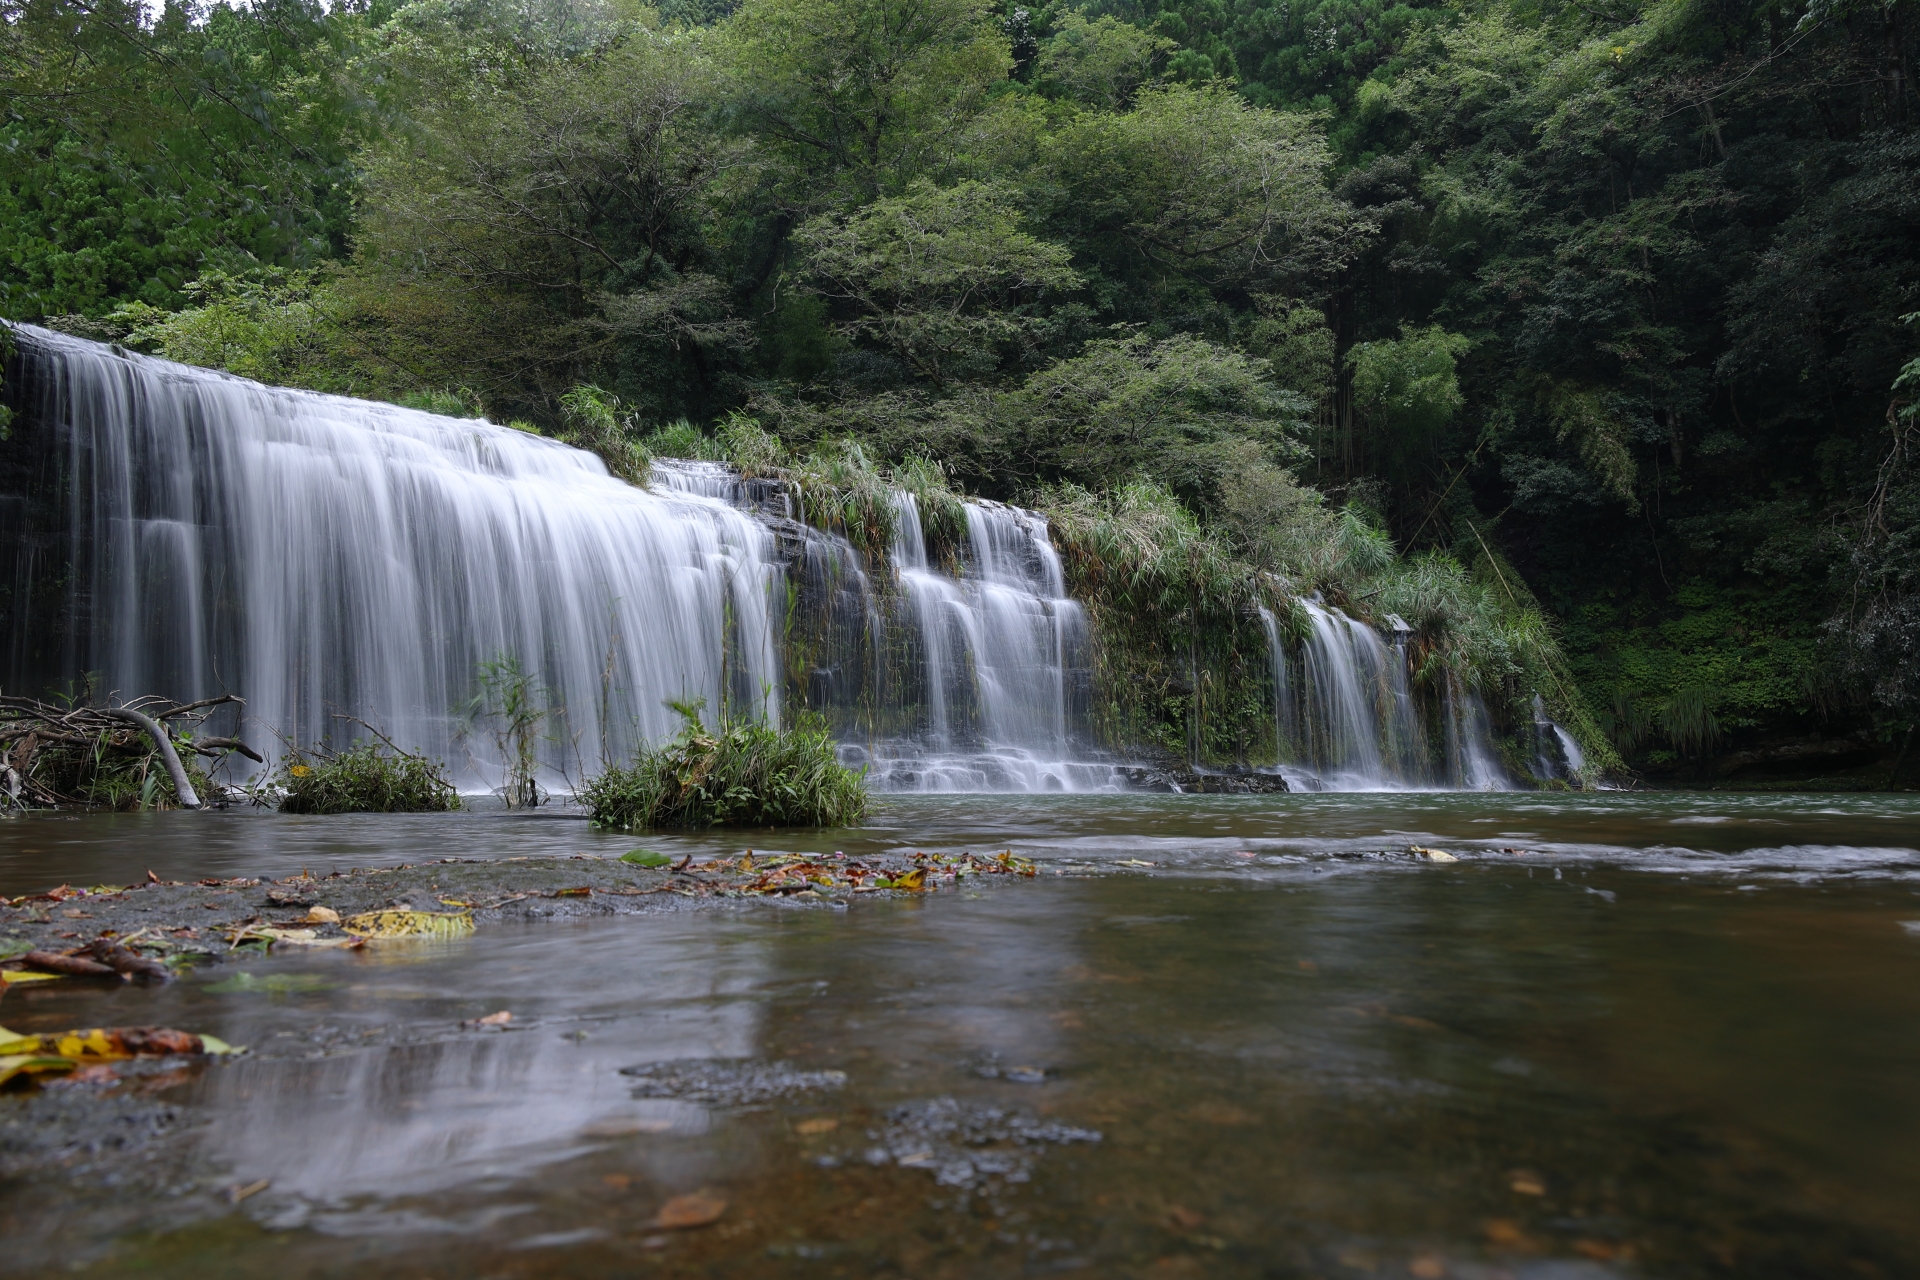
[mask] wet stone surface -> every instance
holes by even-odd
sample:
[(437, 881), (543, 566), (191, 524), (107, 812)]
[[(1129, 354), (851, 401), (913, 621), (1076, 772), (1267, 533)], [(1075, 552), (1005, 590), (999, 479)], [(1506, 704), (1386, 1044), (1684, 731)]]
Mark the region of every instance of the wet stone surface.
[(1098, 1144), (1103, 1135), (1096, 1130), (1040, 1120), (1028, 1113), (943, 1097), (892, 1107), (886, 1114), (884, 1128), (869, 1131), (867, 1137), (876, 1142), (859, 1154), (868, 1165), (881, 1166), (890, 1162), (903, 1168), (928, 1169), (941, 1187), (969, 1187), (995, 1178), (1012, 1184), (1029, 1181), (1034, 1158), (1045, 1146), (1075, 1143)]
[(848, 1080), (845, 1071), (801, 1071), (785, 1063), (735, 1063), (723, 1061), (677, 1061), (622, 1068), (620, 1074), (635, 1079), (634, 1098), (670, 1098), (720, 1107), (741, 1107), (813, 1091), (841, 1089)]

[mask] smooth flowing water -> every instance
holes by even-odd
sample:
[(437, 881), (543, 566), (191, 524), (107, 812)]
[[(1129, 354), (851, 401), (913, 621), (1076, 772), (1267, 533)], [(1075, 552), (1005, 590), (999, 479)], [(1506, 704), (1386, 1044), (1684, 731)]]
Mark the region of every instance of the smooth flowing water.
[[(63, 1090), (58, 1108), (120, 1107), (130, 1142), (54, 1153), (0, 1186), (1, 1270), (173, 1275), (1001, 1277), (1015, 1275), (1306, 1277), (1904, 1276), (1920, 1273), (1920, 1097), (1920, 801), (1893, 797), (1401, 794), (1388, 796), (895, 798), (861, 831), (750, 837), (755, 848), (1017, 850), (1040, 861), (1037, 879), (886, 901), (489, 927), (459, 942), (244, 960), (159, 989), (14, 988), (0, 1014), (16, 1030), (153, 1022), (205, 1030), (253, 1047), (250, 1057), (124, 1096)], [(24, 818), (0, 823), (0, 887), (298, 871), (436, 858), (618, 852), (632, 845), (556, 812), (322, 819), (227, 813)], [(726, 1208), (708, 1227), (664, 1231), (656, 1215), (686, 1195)], [(26, 1101), (0, 1097), (0, 1152), (18, 1153), (32, 1133)], [(647, 842), (668, 852), (737, 850), (739, 838), (712, 834)], [(516, 1015), (505, 1032), (458, 1025), (501, 1008)], [(1409, 844), (1448, 850), (1457, 864), (1409, 862)]]
[[(483, 791), (502, 777), (482, 673), (512, 662), (543, 710), (543, 782), (561, 791), (679, 728), (672, 701), (777, 718), (805, 709), (825, 714), (849, 763), (869, 765), (875, 786), (904, 791), (1034, 792), (1120, 789), (1124, 761), (1089, 731), (1094, 642), (1042, 515), (987, 501), (966, 501), (964, 530), (935, 550), (911, 495), (893, 495), (899, 535), (882, 557), (796, 519), (807, 497), (796, 487), (744, 478), (718, 463), (661, 460), (645, 489), (615, 479), (596, 456), (510, 427), (254, 383), (20, 325), (8, 390), (19, 416), (0, 468), (0, 681), (10, 693), (81, 692), (99, 698), (243, 696), (246, 718), (213, 726), (273, 758), (286, 746), (348, 741), (373, 726), (406, 748), (449, 760), (465, 789)], [(1302, 790), (1507, 787), (1483, 706), (1455, 677), (1416, 689), (1404, 625), (1389, 617), (1393, 638), (1314, 599), (1291, 602), (1299, 636), (1264, 614), (1277, 744), (1266, 766)], [(1536, 768), (1557, 779), (1577, 771), (1578, 747), (1555, 725), (1558, 738)]]

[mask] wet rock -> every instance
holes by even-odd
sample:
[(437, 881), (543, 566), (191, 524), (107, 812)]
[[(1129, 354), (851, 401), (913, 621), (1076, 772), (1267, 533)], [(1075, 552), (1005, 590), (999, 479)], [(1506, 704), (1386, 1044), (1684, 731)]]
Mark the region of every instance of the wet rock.
[(1163, 768), (1148, 766), (1120, 766), (1115, 771), (1130, 789), (1167, 793), (1220, 794), (1265, 794), (1286, 793), (1292, 789), (1281, 774), (1244, 770), (1219, 772), (1194, 770), (1190, 768)]
[(815, 1090), (841, 1088), (847, 1081), (846, 1073), (837, 1070), (801, 1071), (783, 1063), (758, 1063), (717, 1060), (682, 1060), (623, 1068), (621, 1074), (636, 1079), (635, 1098), (669, 1098), (715, 1106), (744, 1106)]
[(864, 1151), (862, 1159), (873, 1165), (892, 1163), (904, 1168), (928, 1169), (940, 1186), (971, 1187), (988, 1180), (1015, 1183), (1028, 1181), (1035, 1157), (1049, 1145), (1102, 1142), (1101, 1132), (1038, 1119), (1028, 1113), (963, 1102), (949, 1096), (901, 1105), (889, 1110), (877, 1144)]

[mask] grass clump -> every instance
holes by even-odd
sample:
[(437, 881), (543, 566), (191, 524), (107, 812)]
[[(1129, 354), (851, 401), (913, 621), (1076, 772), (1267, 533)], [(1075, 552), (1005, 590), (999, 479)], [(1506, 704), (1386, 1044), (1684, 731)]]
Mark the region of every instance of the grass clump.
[(292, 751), (283, 761), (273, 780), (284, 793), (278, 805), (279, 812), (301, 814), (335, 814), (355, 812), (435, 812), (459, 809), (460, 797), (441, 762), (373, 742), (361, 741), (336, 754), (318, 746), (310, 751)]
[(667, 744), (642, 754), (630, 765), (612, 767), (583, 785), (579, 795), (596, 827), (616, 829), (693, 828), (712, 826), (834, 826), (851, 824), (866, 815), (868, 795), (864, 773), (841, 766), (824, 722), (811, 715), (790, 731), (727, 716), (714, 729), (705, 725), (701, 704), (674, 703), (686, 724)]

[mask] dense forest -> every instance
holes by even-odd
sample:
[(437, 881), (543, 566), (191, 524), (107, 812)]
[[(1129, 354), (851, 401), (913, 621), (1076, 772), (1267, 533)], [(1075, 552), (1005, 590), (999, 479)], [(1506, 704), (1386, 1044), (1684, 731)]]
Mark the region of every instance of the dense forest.
[(856, 546), (886, 546), (881, 482), (914, 489), (933, 522), (956, 492), (1041, 508), (1103, 635), (1103, 731), (1208, 758), (1244, 754), (1254, 684), (1233, 675), (1243, 636), (1310, 589), (1417, 634), (1425, 674), (1505, 694), (1495, 714), (1515, 724), (1536, 692), (1588, 745), (1594, 767), (1686, 781), (1913, 777), (1920, 691), (1920, 156), (1912, 0), (1415, 0), (1132, 0), (998, 9), (963, 0), (467, 0), (149, 8), (122, 0), (0, 0), (0, 314), (264, 380), (504, 421), (592, 448), (635, 480), (656, 456), (704, 456), (807, 476)]

